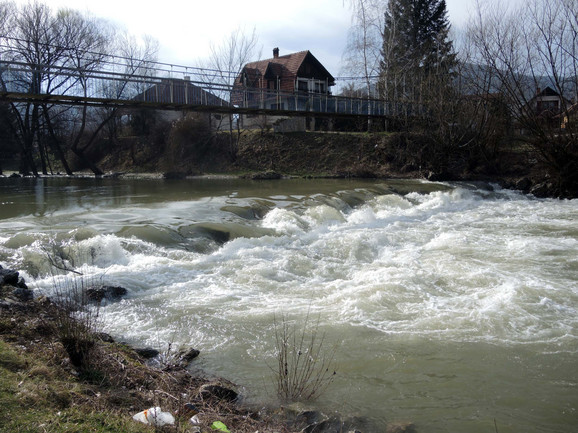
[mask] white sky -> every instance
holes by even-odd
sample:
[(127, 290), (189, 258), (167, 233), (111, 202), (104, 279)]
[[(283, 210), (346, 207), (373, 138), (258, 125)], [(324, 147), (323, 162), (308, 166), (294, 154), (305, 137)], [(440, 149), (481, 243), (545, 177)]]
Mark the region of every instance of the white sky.
[[(255, 27), (262, 49), (262, 58), (272, 57), (272, 49), (279, 46), (281, 55), (309, 49), (333, 76), (339, 76), (340, 64), (351, 22), (351, 13), (347, 1), (339, 0), (179, 0), (44, 0), (52, 8), (68, 7), (111, 20), (134, 35), (148, 34), (160, 42), (159, 61), (188, 66), (197, 66), (199, 59), (207, 57), (210, 44), (217, 45), (239, 27), (250, 33)], [(453, 28), (458, 28), (466, 22), (469, 11), (475, 0), (445, 0)], [(26, 3), (26, 0), (17, 0), (17, 3)]]

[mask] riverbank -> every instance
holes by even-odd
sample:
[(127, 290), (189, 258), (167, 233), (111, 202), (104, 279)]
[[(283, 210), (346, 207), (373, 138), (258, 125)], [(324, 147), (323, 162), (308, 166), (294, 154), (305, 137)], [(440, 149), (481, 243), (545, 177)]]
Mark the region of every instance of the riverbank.
[[(121, 136), (112, 140), (101, 140), (87, 155), (103, 172), (105, 177), (126, 178), (181, 179), (193, 177), (217, 178), (236, 177), (259, 179), (278, 179), (283, 177), (316, 178), (423, 179), (434, 181), (478, 181), (498, 184), (504, 188), (517, 190), (537, 197), (574, 198), (578, 197), (578, 187), (575, 177), (557, 180), (536, 149), (524, 144), (515, 142), (490, 150), (469, 146), (449, 148), (432, 142), (431, 138), (419, 133), (347, 133), (305, 132), (280, 134), (266, 131), (243, 131), (237, 136), (223, 132), (198, 136), (195, 131), (183, 131), (177, 127), (169, 127), (144, 136)], [(95, 176), (71, 155), (75, 176)], [(5, 165), (4, 176), (9, 176), (16, 167), (16, 160)]]
[(512, 146), (490, 158), (483, 158), (473, 150), (468, 148), (456, 149), (441, 162), (435, 156), (448, 149), (438, 149), (420, 134), (354, 133), (333, 133), (311, 132), (280, 134), (246, 131), (241, 134), (233, 148), (229, 134), (222, 133), (201, 144), (192, 141), (173, 143), (169, 140), (154, 140), (149, 137), (124, 137), (114, 147), (103, 145), (106, 151), (98, 165), (107, 172), (126, 177), (157, 173), (157, 177), (178, 178), (193, 176), (236, 176), (253, 177), (258, 179), (283, 177), (425, 179), (435, 181), (459, 180), (493, 182), (510, 189), (515, 189), (541, 197), (559, 196), (554, 182), (530, 150), (522, 146)]

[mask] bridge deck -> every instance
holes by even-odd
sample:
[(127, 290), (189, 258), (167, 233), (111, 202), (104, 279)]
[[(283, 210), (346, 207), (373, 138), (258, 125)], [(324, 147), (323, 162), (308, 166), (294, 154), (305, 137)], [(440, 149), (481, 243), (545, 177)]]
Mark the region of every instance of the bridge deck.
[(180, 71), (155, 69), (151, 72), (168, 74), (169, 78), (143, 74), (143, 68), (137, 69), (141, 74), (117, 71), (120, 65), (114, 65), (106, 70), (82, 70), (61, 66), (32, 65), (14, 61), (0, 61), (0, 101), (16, 103), (58, 104), (100, 107), (148, 108), (152, 109), (207, 112), (222, 114), (244, 114), (251, 115), (349, 117), (356, 116), (384, 118), (393, 117), (391, 113), (407, 111), (407, 107), (376, 99), (347, 97), (321, 93), (295, 92), (289, 93), (272, 90), (236, 87), (216, 79), (216, 71), (186, 68)]
[(71, 105), (97, 107), (110, 107), (136, 109), (149, 109), (175, 111), (208, 112), (218, 114), (234, 114), (280, 116), (290, 117), (317, 116), (336, 118), (363, 117), (385, 118), (390, 116), (379, 113), (375, 114), (355, 111), (346, 111), (338, 112), (334, 111), (304, 110), (278, 109), (254, 107), (243, 107), (231, 105), (209, 105), (197, 103), (186, 103), (164, 102), (104, 98), (63, 95), (19, 93), (13, 92), (0, 92), (0, 101), (4, 102)]

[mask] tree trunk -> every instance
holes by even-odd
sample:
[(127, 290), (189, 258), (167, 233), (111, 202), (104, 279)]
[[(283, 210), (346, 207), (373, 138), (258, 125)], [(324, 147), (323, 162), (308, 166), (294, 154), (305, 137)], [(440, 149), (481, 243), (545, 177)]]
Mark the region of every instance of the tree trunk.
[(108, 124), (116, 115), (118, 109), (111, 110), (107, 117), (100, 123), (98, 127), (93, 133), (87, 143), (83, 147), (79, 147), (80, 140), (86, 124), (86, 105), (83, 110), (83, 119), (81, 129), (71, 149), (81, 160), (85, 164), (87, 165), (96, 176), (101, 176), (105, 173), (85, 155), (85, 151), (90, 147), (104, 126)]
[(74, 153), (81, 161), (83, 163), (87, 166), (88, 166), (95, 176), (101, 176), (105, 173), (97, 166), (84, 154), (84, 150), (82, 149), (77, 148), (73, 148), (71, 149)]
[(24, 118), (21, 122), (22, 140), (22, 151), (20, 169), (20, 173), (24, 175), (29, 175), (30, 171), (38, 178), (38, 172), (34, 160), (32, 150), (35, 131), (33, 129), (30, 123), (30, 105), (28, 104)]
[[(47, 167), (47, 163), (46, 158), (47, 160), (45, 149), (40, 141), (40, 133), (39, 112), (38, 114), (39, 109), (38, 105), (34, 103), (32, 114), (32, 130), (36, 135), (37, 142), (38, 148), (38, 152), (40, 159), (42, 174), (46, 175), (48, 174)], [(33, 140), (31, 140), (31, 150), (32, 148)]]
[(73, 173), (69, 166), (68, 162), (67, 162), (59, 140), (55, 133), (50, 117), (48, 114), (48, 110), (44, 109), (43, 111), (45, 120), (47, 125), (49, 134), (50, 134), (52, 147), (60, 161), (67, 175), (73, 175)]

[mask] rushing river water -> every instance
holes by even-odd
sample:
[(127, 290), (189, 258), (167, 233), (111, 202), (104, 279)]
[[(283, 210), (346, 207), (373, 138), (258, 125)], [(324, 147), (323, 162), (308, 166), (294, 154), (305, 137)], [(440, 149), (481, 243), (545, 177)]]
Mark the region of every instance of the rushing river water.
[(256, 403), (271, 401), (275, 349), (274, 320), (284, 315), (288, 321), (303, 323), (308, 314), (319, 322), (319, 332), (326, 333), (326, 347), (336, 347), (336, 380), (315, 405), (322, 410), (367, 421), (366, 433), (385, 431), (388, 421), (414, 421), (418, 432), (495, 432), (495, 422), (500, 432), (569, 432), (578, 430), (578, 202), (536, 199), (511, 191), (466, 185), (400, 181), (287, 180), (264, 182), (221, 180), (0, 179), (0, 264), (21, 270), (30, 286), (39, 293), (50, 293), (55, 281), (45, 255), (51, 244), (64, 245), (87, 278), (128, 288), (129, 294), (124, 300), (107, 304), (101, 309), (105, 332), (140, 346), (165, 347), (168, 342), (202, 350), (194, 365), (210, 373), (225, 377), (243, 386), (246, 399)]

